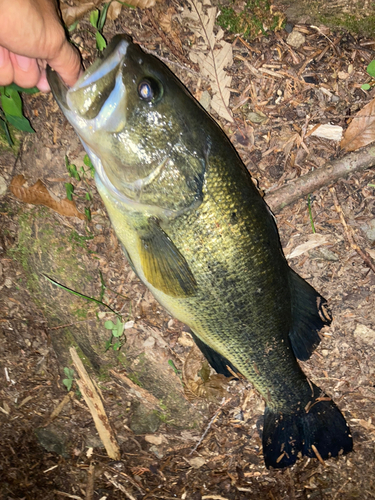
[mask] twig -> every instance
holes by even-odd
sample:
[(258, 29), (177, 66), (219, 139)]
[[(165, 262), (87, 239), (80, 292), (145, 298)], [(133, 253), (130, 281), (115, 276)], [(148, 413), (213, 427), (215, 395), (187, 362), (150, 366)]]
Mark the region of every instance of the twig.
[(66, 394), (62, 401), (59, 404), (53, 411), (47, 421), (43, 426), (44, 427), (45, 427), (51, 423), (60, 413), (65, 406), (74, 396), (74, 393), (75, 392), (71, 391), (67, 394)]
[(62, 497), (70, 498), (76, 500), (83, 500), (82, 497), (75, 495), (70, 494), (56, 490), (54, 490), (53, 493), (57, 495), (64, 496)]
[(109, 481), (118, 489), (123, 493), (124, 493), (126, 497), (130, 500), (136, 500), (136, 498), (123, 487), (125, 486), (123, 486), (111, 477), (109, 473), (105, 472), (104, 473), (104, 474), (108, 480)]
[(105, 447), (109, 457), (115, 460), (119, 460), (121, 455), (115, 434), (105, 411), (101, 397), (86, 371), (74, 347), (70, 348), (70, 352), (74, 366), (80, 378), (75, 380), (82, 394), (94, 420), (95, 425), (98, 432), (99, 436)]
[(315, 191), (324, 186), (330, 185), (340, 178), (345, 177), (351, 173), (371, 167), (375, 164), (375, 147), (372, 145), (349, 154), (328, 164), (324, 167), (320, 168), (300, 177), (296, 180), (285, 185), (266, 194), (265, 200), (274, 213), (278, 213), (285, 207)]
[(315, 445), (312, 444), (311, 447), (314, 452), (314, 453), (319, 461), (322, 465), (326, 465), (323, 459)]
[(95, 469), (95, 465), (91, 462), (88, 471), (87, 481), (86, 488), (86, 493), (85, 500), (93, 500), (94, 492)]
[(210, 429), (212, 425), (225, 405), (233, 398), (228, 398), (228, 399), (224, 401), (215, 413), (211, 419), (203, 434), (200, 439), (196, 445), (191, 451), (189, 455), (192, 455), (198, 448), (203, 441)]
[(339, 204), (335, 188), (333, 187), (329, 189), (332, 195), (336, 210), (339, 215), (341, 222), (344, 227), (347, 238), (352, 249), (356, 251), (360, 256), (368, 267), (375, 273), (375, 266), (370, 255), (366, 251), (361, 249), (357, 244), (354, 239), (354, 234), (353, 236), (352, 228), (348, 226), (346, 222), (340, 205)]

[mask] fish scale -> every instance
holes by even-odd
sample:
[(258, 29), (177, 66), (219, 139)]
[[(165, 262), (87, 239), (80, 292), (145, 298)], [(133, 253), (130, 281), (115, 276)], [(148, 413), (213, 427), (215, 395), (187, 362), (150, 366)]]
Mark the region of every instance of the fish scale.
[(320, 341), (319, 330), (332, 321), (325, 299), (289, 267), (282, 251), (275, 221), (241, 160), (223, 131), (199, 105), (180, 82), (158, 59), (145, 53), (125, 35), (117, 35), (110, 43), (101, 61), (96, 61), (70, 90), (50, 68), (47, 72), (50, 86), (63, 112), (77, 132), (96, 170), (96, 183), (115, 230), (130, 264), (140, 279), (170, 313), (188, 326), (197, 345), (217, 372), (231, 377), (233, 370), (250, 380), (265, 400), (263, 435), (263, 452), (266, 465), (279, 468), (294, 464), (300, 455), (315, 457), (317, 452), (323, 459), (352, 451), (352, 438), (344, 417), (331, 399), (306, 378), (296, 359), (307, 360)]

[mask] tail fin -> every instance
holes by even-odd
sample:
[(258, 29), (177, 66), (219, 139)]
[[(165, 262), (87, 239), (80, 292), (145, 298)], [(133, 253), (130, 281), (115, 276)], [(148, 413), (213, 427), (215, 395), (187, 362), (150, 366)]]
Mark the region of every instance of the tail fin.
[[(319, 398), (311, 401), (310, 408), (303, 409), (294, 413), (285, 413), (274, 411), (271, 407), (266, 407), (264, 416), (263, 445), (264, 460), (267, 467), (281, 468), (293, 465), (299, 456), (317, 457), (317, 453), (324, 459), (348, 453), (353, 449), (353, 443), (349, 428), (342, 414), (333, 401), (327, 398)], [(320, 389), (314, 385), (314, 394), (319, 394)]]

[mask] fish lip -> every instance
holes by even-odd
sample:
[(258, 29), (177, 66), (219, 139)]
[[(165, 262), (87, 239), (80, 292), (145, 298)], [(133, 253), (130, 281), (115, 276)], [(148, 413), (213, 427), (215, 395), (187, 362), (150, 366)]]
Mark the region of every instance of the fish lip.
[(66, 99), (69, 88), (62, 79), (59, 74), (55, 71), (48, 65), (47, 66), (46, 71), (48, 83), (55, 98), (60, 107), (66, 110), (70, 110)]
[(103, 68), (107, 71), (115, 68), (121, 61), (126, 54), (129, 46), (132, 42), (131, 37), (125, 34), (121, 34), (113, 37), (113, 38), (103, 53), (102, 57), (86, 70), (73, 86), (69, 87), (61, 78), (59, 74), (48, 65), (46, 69), (47, 79), (55, 99), (63, 110), (67, 111), (71, 111), (69, 104), (69, 92), (73, 92), (91, 84), (103, 77)]

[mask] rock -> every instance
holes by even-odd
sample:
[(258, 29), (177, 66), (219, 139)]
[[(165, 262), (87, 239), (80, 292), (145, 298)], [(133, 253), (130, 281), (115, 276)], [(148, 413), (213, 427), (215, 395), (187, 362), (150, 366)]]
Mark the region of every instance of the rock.
[(306, 39), (304, 35), (298, 31), (294, 30), (288, 35), (286, 42), (291, 46), (297, 49), (305, 43)]
[(358, 323), (354, 332), (354, 337), (358, 340), (360, 340), (369, 345), (374, 346), (375, 344), (375, 330), (372, 329), (366, 326)]
[(65, 443), (65, 439), (50, 429), (46, 428), (39, 428), (35, 430), (35, 433), (39, 442), (44, 449), (50, 452), (53, 452), (58, 454), (67, 459), (69, 456), (66, 450)]
[(4, 195), (6, 193), (7, 189), (7, 185), (5, 179), (0, 174), (0, 197)]
[(139, 405), (133, 414), (130, 425), (131, 430), (136, 434), (140, 434), (155, 433), (159, 428), (162, 423), (157, 411), (153, 410), (151, 411), (142, 404)]
[(375, 219), (373, 219), (364, 225), (360, 227), (365, 233), (367, 237), (371, 242), (375, 242)]

